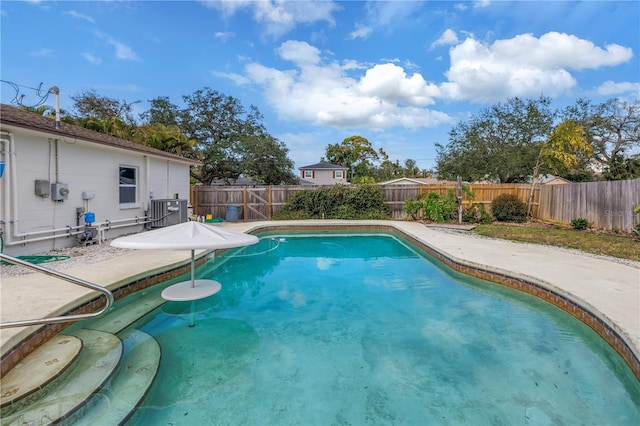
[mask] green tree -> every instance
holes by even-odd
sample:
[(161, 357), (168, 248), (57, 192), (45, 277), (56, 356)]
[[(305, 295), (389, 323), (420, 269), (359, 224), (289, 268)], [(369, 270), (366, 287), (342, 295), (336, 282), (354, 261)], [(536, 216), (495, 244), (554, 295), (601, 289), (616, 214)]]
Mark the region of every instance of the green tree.
[(137, 124), (133, 114), (132, 106), (140, 101), (129, 103), (123, 100), (121, 101), (105, 96), (98, 95), (94, 90), (88, 90), (70, 97), (74, 102), (73, 109), (75, 118), (85, 118), (97, 120), (112, 120), (116, 118), (129, 126), (133, 127)]
[(403, 176), (403, 170), (398, 161), (394, 162), (388, 159), (384, 159), (379, 166), (373, 169), (373, 174), (376, 181), (384, 181), (394, 179)]
[(37, 114), (38, 115), (47, 117), (51, 118), (55, 118), (55, 108), (45, 105), (35, 106), (20, 106), (19, 108), (26, 111)]
[(404, 176), (407, 177), (416, 177), (420, 174), (420, 170), (418, 166), (416, 161), (412, 159), (406, 159), (404, 163)]
[(344, 139), (340, 144), (331, 144), (326, 147), (325, 154), (326, 161), (349, 168), (350, 172), (350, 177), (349, 181), (352, 182), (356, 179), (360, 179), (366, 176), (372, 176), (372, 169), (378, 161), (384, 161), (388, 159), (387, 155), (381, 147), (377, 152), (365, 137), (355, 135)]
[[(158, 110), (150, 112), (150, 119), (170, 121), (175, 113), (175, 120), (188, 139), (195, 141), (199, 160), (203, 162), (203, 166), (192, 169), (192, 176), (197, 180), (207, 185), (214, 179), (235, 180), (241, 175), (258, 179), (270, 183), (291, 181), (296, 178), (293, 173), (293, 163), (286, 158), (287, 152), (283, 144), (270, 136), (262, 123), (263, 118), (256, 107), (252, 105), (247, 112), (238, 99), (208, 88), (195, 91), (192, 95), (183, 96), (185, 107), (177, 111), (168, 100), (160, 98), (153, 104)], [(273, 161), (269, 164), (283, 168), (276, 171), (267, 171), (256, 166), (256, 161), (250, 157), (257, 154), (265, 161), (269, 155)]]
[(496, 180), (502, 183), (521, 182), (528, 181), (541, 145), (548, 137), (552, 129), (554, 114), (550, 109), (550, 98), (541, 97), (533, 100), (510, 99), (504, 104), (497, 104), (484, 110), (467, 122), (459, 122), (449, 133), (449, 143), (445, 146), (436, 143), (437, 158), (436, 163), (437, 174), (440, 178), (453, 180), (460, 176), (467, 181), (473, 181), (485, 179)]
[(131, 141), (137, 127), (129, 125), (117, 117), (113, 116), (113, 117), (103, 119), (95, 117), (67, 117), (61, 120), (96, 132), (102, 133), (123, 139)]
[(151, 105), (150, 109), (141, 114), (141, 118), (145, 123), (152, 124), (161, 124), (167, 126), (178, 126), (179, 124), (178, 118), (180, 113), (179, 107), (171, 102), (168, 97), (159, 97), (149, 101)]
[(587, 140), (593, 147), (593, 159), (606, 168), (609, 172), (602, 175), (606, 179), (627, 179), (630, 175), (626, 173), (610, 172), (616, 170), (621, 170), (620, 166), (625, 164), (630, 166), (629, 170), (633, 170), (633, 156), (638, 154), (640, 146), (640, 102), (637, 101), (633, 103), (616, 99), (611, 99), (603, 103), (593, 105), (588, 99), (579, 99), (575, 105), (566, 108), (563, 112), (565, 118), (576, 120), (585, 130), (585, 136)]
[(241, 139), (242, 169), (244, 174), (263, 184), (269, 185), (296, 184), (299, 180), (291, 171), (293, 168), (293, 161), (287, 157), (288, 149), (282, 142), (268, 134), (258, 135), (246, 136)]
[(546, 165), (550, 171), (556, 174), (574, 171), (575, 167), (579, 165), (581, 158), (588, 158), (593, 154), (593, 149), (586, 139), (584, 128), (574, 120), (567, 120), (557, 125), (552, 132), (548, 140), (540, 144), (539, 152), (534, 166), (532, 178), (531, 189), (528, 201), (527, 212), (530, 216), (535, 186), (539, 179), (541, 168)]
[(176, 155), (193, 158), (194, 154), (195, 141), (189, 140), (185, 134), (181, 131), (177, 125), (167, 125), (156, 123), (154, 124), (145, 124), (138, 127), (135, 134), (133, 141), (139, 143), (164, 151), (169, 152)]
[(640, 157), (636, 156), (630, 157), (625, 157), (619, 153), (616, 157), (612, 158), (604, 169), (602, 176), (604, 180), (621, 180), (634, 179), (640, 177)]

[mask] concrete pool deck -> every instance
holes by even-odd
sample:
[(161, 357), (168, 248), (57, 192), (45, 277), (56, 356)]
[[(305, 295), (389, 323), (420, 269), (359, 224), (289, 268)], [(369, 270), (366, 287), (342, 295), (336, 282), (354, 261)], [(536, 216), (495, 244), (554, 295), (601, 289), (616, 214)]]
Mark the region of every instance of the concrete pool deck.
[[(558, 294), (593, 314), (620, 336), (636, 358), (640, 358), (640, 266), (633, 264), (629, 265), (598, 257), (542, 246), (482, 238), (425, 226), (415, 222), (393, 221), (318, 221), (295, 221), (228, 223), (214, 225), (241, 232), (253, 232), (281, 227), (304, 229), (316, 227), (356, 227), (361, 229), (390, 228), (400, 231), (426, 247), (461, 265), (529, 282)], [(92, 291), (37, 273), (3, 279), (0, 283), (0, 321), (5, 322), (59, 315), (77, 305), (77, 300), (88, 301)], [(103, 262), (65, 270), (64, 273), (113, 289), (124, 283), (145, 277), (148, 271), (172, 269), (189, 261), (190, 251), (136, 250)], [(36, 330), (39, 326), (0, 329), (1, 352), (3, 357), (17, 344)]]

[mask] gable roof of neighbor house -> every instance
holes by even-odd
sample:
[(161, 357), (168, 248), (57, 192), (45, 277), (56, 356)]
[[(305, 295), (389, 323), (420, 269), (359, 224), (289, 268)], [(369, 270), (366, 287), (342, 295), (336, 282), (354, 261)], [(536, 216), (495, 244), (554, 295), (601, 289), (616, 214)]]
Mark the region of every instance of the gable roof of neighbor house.
[(307, 166), (300, 167), (299, 170), (312, 170), (310, 169), (317, 170), (348, 170), (348, 167), (346, 167), (329, 163), (324, 162), (320, 162), (322, 163), (319, 163)]
[(457, 184), (457, 182), (453, 181), (440, 180), (435, 178), (411, 178), (404, 177), (395, 179), (387, 181), (377, 183), (383, 186), (387, 185), (410, 184), (428, 185), (443, 184)]
[(40, 115), (5, 104), (0, 104), (0, 127), (4, 125), (10, 125), (25, 129), (47, 133), (54, 137), (64, 137), (82, 140), (93, 143), (151, 155), (171, 159), (175, 161), (188, 163), (194, 165), (202, 164), (198, 161), (190, 159), (144, 145), (125, 140), (112, 136), (87, 129), (71, 124), (60, 122), (59, 129), (56, 129), (55, 120), (51, 118)]
[(549, 174), (542, 174), (544, 175), (540, 175), (536, 183), (547, 184), (568, 184), (572, 182), (568, 180), (567, 179)]

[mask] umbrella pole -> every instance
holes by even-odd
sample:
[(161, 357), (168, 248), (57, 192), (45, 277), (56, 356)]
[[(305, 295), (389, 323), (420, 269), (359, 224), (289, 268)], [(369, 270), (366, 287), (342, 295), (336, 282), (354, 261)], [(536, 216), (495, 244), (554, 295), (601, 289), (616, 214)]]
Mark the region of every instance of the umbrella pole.
[(191, 250), (191, 288), (194, 288), (195, 286), (195, 278), (194, 280), (195, 272), (195, 259), (194, 250)]
[(194, 318), (195, 304), (195, 300), (192, 300), (191, 303), (191, 322), (189, 326), (190, 327), (194, 327), (195, 325)]

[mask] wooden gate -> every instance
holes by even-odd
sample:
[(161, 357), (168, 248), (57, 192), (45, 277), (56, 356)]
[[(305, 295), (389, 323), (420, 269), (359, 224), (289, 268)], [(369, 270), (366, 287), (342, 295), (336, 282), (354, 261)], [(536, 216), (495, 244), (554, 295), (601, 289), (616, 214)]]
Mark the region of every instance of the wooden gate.
[(269, 198), (271, 193), (267, 187), (245, 187), (246, 193), (245, 192), (246, 199), (245, 204), (246, 208), (245, 217), (245, 221), (267, 220), (271, 220), (271, 213), (270, 208), (271, 202)]

